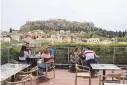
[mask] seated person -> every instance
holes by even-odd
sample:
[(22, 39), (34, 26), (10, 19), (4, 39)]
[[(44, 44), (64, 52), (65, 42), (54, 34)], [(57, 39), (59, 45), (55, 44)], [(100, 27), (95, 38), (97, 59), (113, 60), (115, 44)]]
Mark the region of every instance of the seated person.
[[(25, 42), (26, 44), (26, 51), (27, 51), (30, 56), (32, 52), (30, 48), (30, 43), (29, 42)], [(28, 63), (32, 63), (29, 61), (32, 61), (28, 58), (26, 58), (26, 62)]]
[(53, 47), (53, 46), (50, 45), (48, 46), (51, 58), (54, 58), (55, 51)]
[(94, 72), (91, 66), (89, 65), (92, 63), (99, 63), (97, 59), (96, 60), (96, 55), (94, 51), (90, 50), (89, 46), (88, 48), (87, 46), (85, 49), (84, 56), (84, 60), (85, 58), (84, 63), (84, 65), (88, 66), (89, 67), (90, 67), (91, 72), (93, 72), (94, 74)]
[(28, 56), (28, 52), (26, 50), (26, 46), (22, 46), (19, 54), (19, 62), (26, 62), (26, 57)]
[[(84, 56), (85, 62), (90, 61), (92, 62), (90, 63), (98, 63), (98, 61), (97, 61), (95, 52), (89, 49), (91, 48), (87, 47), (85, 49)], [(85, 64), (85, 63), (84, 62), (84, 64)]]
[(49, 48), (45, 48), (43, 51), (42, 55), (41, 56), (41, 62), (38, 66), (38, 71), (41, 77), (42, 75), (43, 77), (43, 69), (47, 68), (46, 67), (46, 64), (49, 69), (52, 62), (54, 62), (54, 61), (50, 55)]
[(32, 51), (31, 51), (30, 47), (30, 43), (28, 42), (26, 42), (26, 49), (29, 54), (31, 54)]
[(75, 48), (74, 53), (70, 56), (70, 60), (71, 64), (78, 64), (79, 62), (80, 56), (79, 56), (81, 53), (79, 49), (80, 48)]

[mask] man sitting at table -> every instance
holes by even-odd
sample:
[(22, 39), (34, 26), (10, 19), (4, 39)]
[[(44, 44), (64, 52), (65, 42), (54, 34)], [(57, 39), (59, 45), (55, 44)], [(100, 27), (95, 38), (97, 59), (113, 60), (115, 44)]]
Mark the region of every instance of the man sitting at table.
[(94, 72), (90, 65), (92, 63), (99, 63), (97, 59), (96, 60), (96, 55), (94, 51), (93, 51), (88, 47), (86, 47), (85, 49), (84, 56), (84, 60), (85, 58), (84, 62), (84, 66), (85, 65), (89, 67), (90, 67), (90, 68), (92, 75), (93, 77), (94, 75), (95, 70)]

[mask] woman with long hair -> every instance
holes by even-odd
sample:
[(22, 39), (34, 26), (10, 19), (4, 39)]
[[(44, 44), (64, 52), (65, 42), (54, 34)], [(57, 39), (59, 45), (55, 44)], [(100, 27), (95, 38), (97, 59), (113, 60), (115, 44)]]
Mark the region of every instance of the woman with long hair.
[(39, 67), (38, 70), (38, 71), (41, 77), (42, 75), (43, 77), (43, 69), (45, 69), (47, 64), (48, 69), (49, 68), (51, 63), (54, 62), (54, 61), (51, 56), (49, 50), (49, 48), (44, 48), (43, 52), (41, 56), (41, 62), (38, 67)]
[(22, 46), (19, 54), (19, 62), (26, 62), (26, 58), (28, 54), (28, 52), (26, 50), (26, 46)]

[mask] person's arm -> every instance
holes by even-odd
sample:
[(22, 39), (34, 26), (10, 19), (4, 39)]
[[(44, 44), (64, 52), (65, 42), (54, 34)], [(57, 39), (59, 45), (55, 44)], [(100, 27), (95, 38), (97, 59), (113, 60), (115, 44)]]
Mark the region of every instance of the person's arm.
[(54, 58), (54, 54), (49, 55), (52, 57), (50, 58)]
[(54, 50), (52, 48), (50, 51), (50, 57), (53, 58), (54, 58)]
[(54, 58), (53, 60), (50, 54), (48, 56), (50, 59), (45, 63), (50, 63), (54, 62)]
[(84, 52), (83, 55), (83, 59), (86, 60), (86, 52)]
[(29, 54), (33, 53), (32, 52), (31, 48), (30, 50), (29, 48)]
[(42, 52), (41, 58), (41, 62), (44, 63), (44, 54)]
[(28, 57), (29, 55), (27, 51), (24, 51), (24, 57)]
[(97, 56), (95, 52), (94, 53), (94, 59), (96, 59), (96, 55)]

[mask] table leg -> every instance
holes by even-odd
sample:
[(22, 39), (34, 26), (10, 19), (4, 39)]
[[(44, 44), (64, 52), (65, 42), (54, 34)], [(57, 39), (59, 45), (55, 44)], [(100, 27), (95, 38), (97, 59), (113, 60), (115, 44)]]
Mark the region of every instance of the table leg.
[[(105, 70), (103, 70), (103, 76), (105, 76)], [(105, 77), (103, 77), (103, 80), (105, 80)]]
[(14, 75), (11, 77), (11, 81), (14, 82), (15, 80), (15, 76)]

